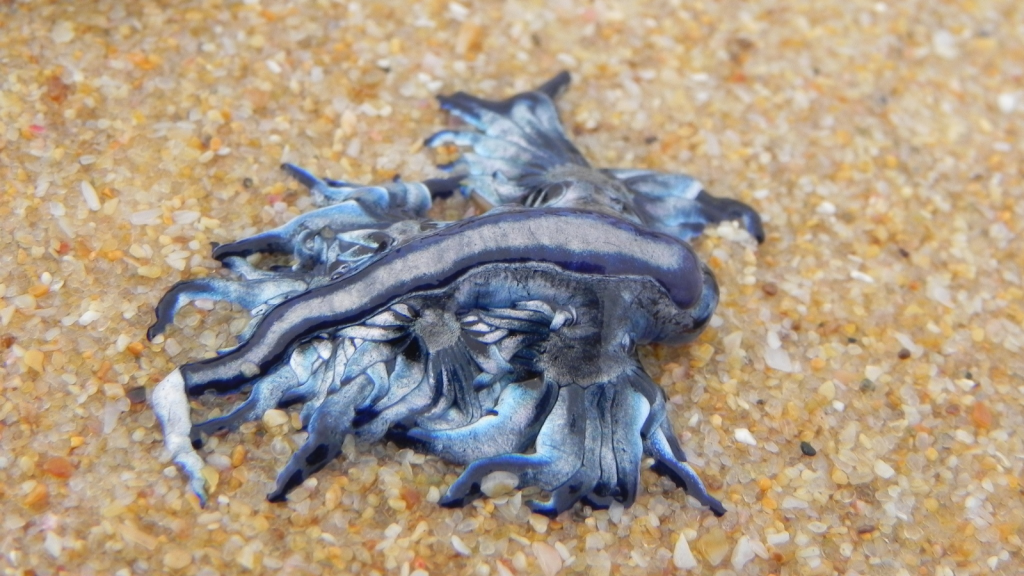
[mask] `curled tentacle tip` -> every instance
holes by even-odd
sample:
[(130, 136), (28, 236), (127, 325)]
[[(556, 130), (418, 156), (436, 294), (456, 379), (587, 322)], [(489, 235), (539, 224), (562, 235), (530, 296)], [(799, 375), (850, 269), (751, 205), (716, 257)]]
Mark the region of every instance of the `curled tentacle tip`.
[(195, 495), (201, 508), (205, 508), (209, 500), (209, 496), (207, 490), (206, 482), (204, 478), (200, 477), (200, 478), (191, 480), (189, 486), (190, 491)]
[(283, 502), (287, 500), (287, 494), (303, 483), (305, 479), (305, 475), (302, 470), (294, 470), (289, 475), (287, 467), (278, 478), (277, 485), (274, 491), (268, 494), (267, 499), (273, 503)]
[(322, 181), (307, 170), (293, 164), (287, 163), (282, 163), (281, 168), (300, 183), (308, 188), (312, 189), (324, 183)]
[(739, 214), (732, 217), (738, 220), (742, 227), (760, 244), (765, 241), (765, 233), (761, 217), (755, 210), (743, 203), (736, 202), (739, 206)]
[[(204, 475), (205, 464), (194, 451), (188, 454), (182, 454), (175, 458), (174, 461), (185, 475), (188, 480), (188, 485), (189, 491), (193, 493), (198, 500), (200, 507), (205, 507), (209, 500), (209, 483), (205, 473)], [(211, 469), (210, 470), (213, 474), (217, 473)]]
[(460, 497), (455, 497), (447, 494), (438, 501), (439, 506), (450, 508), (459, 508), (464, 506), (467, 502), (466, 498)]
[(440, 506), (453, 508), (462, 507), (483, 495), (478, 485), (474, 485), (468, 488), (452, 485), (448, 490), (441, 498), (438, 502)]
[(291, 176), (296, 177), (308, 174), (306, 170), (294, 164), (285, 162), (280, 165), (280, 169), (286, 172)]
[(224, 247), (227, 245), (219, 245), (213, 249), (211, 255), (213, 259), (222, 262), (227, 258), (232, 256), (236, 256), (239, 254), (235, 251)]
[(723, 504), (719, 501), (717, 499), (713, 499), (713, 502), (710, 503), (709, 507), (713, 514), (717, 517), (721, 517), (725, 515), (727, 511)]
[(749, 213), (744, 219), (744, 225), (747, 230), (755, 239), (759, 244), (764, 243), (766, 236), (760, 216), (756, 213)]
[(448, 131), (444, 130), (436, 133), (424, 139), (423, 144), (425, 147), (432, 148), (443, 144), (446, 142), (444, 140), (447, 135)]
[(535, 90), (543, 93), (554, 99), (560, 95), (567, 88), (571, 81), (571, 74), (566, 70), (562, 70)]

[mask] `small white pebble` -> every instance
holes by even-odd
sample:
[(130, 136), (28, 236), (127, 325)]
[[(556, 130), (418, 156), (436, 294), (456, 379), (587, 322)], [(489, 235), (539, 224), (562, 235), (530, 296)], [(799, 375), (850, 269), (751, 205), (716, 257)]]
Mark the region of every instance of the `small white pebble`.
[(761, 541), (757, 540), (751, 540), (751, 546), (753, 551), (756, 556), (762, 559), (768, 559), (770, 555), (765, 545)]
[(451, 15), (454, 19), (461, 21), (468, 17), (470, 13), (469, 9), (461, 4), (453, 1), (448, 3), (448, 8)]
[(56, 43), (61, 44), (65, 44), (71, 41), (75, 36), (75, 32), (73, 23), (66, 21), (60, 21), (55, 23), (51, 30), (51, 39)]
[(426, 501), (433, 504), (439, 502), (441, 495), (439, 489), (435, 486), (431, 486), (428, 490), (426, 497)]
[(78, 324), (82, 326), (87, 326), (102, 316), (100, 312), (92, 310), (88, 310), (80, 316), (78, 320)]
[(950, 32), (946, 30), (937, 30), (932, 35), (932, 47), (935, 53), (939, 56), (946, 59), (952, 59), (957, 57), (958, 51), (956, 44), (956, 37)]
[(200, 219), (201, 215), (199, 212), (190, 210), (179, 210), (172, 213), (172, 218), (175, 224), (190, 224), (194, 223)]
[(160, 223), (160, 217), (163, 211), (159, 208), (153, 208), (132, 213), (129, 217), (130, 224), (138, 226), (143, 225), (155, 225)]
[(786, 496), (783, 500), (781, 507), (785, 509), (805, 509), (809, 507), (809, 503), (793, 496)]
[(794, 366), (788, 354), (785, 349), (779, 348), (778, 349), (766, 347), (763, 354), (765, 362), (770, 368), (783, 372), (790, 373), (794, 372)]
[(836, 214), (837, 210), (836, 206), (832, 203), (827, 201), (823, 201), (816, 207), (815, 212), (820, 215), (830, 216)]
[(93, 212), (100, 210), (101, 204), (96, 191), (92, 184), (89, 182), (84, 180), (80, 182), (81, 193), (88, 208)]
[(1017, 105), (1018, 98), (1017, 94), (1008, 92), (1007, 93), (1003, 93), (998, 96), (997, 101), (998, 106), (1001, 112), (1008, 114), (1014, 111)]
[(680, 533), (673, 552), (673, 563), (677, 568), (687, 570), (695, 568), (699, 565), (693, 555), (686, 538), (684, 534)]
[(619, 502), (613, 501), (608, 510), (609, 518), (613, 523), (618, 524), (621, 522), (625, 511), (624, 506)]
[(120, 414), (124, 411), (117, 403), (108, 401), (104, 404), (102, 417), (103, 425), (103, 434), (109, 434), (116, 428)]
[(779, 533), (769, 534), (765, 538), (768, 545), (774, 546), (778, 546), (787, 543), (790, 539), (790, 535), (787, 530)]
[(872, 277), (864, 273), (857, 270), (851, 270), (850, 275), (851, 278), (860, 281), (870, 284), (872, 284), (876, 281)]
[(513, 491), (518, 485), (519, 479), (516, 474), (506, 471), (498, 471), (490, 473), (482, 479), (480, 487), (481, 491), (487, 496), (493, 498), (507, 494)]
[(967, 430), (961, 429), (956, 429), (954, 432), (954, 438), (958, 441), (969, 445), (975, 443), (975, 436)]
[(813, 532), (818, 534), (822, 534), (828, 529), (828, 525), (821, 522), (814, 521), (807, 524), (807, 528)]
[(875, 473), (880, 477), (884, 479), (889, 479), (895, 475), (895, 471), (890, 465), (879, 459), (875, 461), (873, 468)]
[(869, 365), (865, 367), (865, 377), (872, 381), (876, 381), (886, 372), (882, 367)]
[(746, 444), (752, 446), (757, 446), (757, 441), (752, 434), (747, 428), (737, 428), (734, 432), (734, 436), (735, 440), (741, 443)]
[(212, 311), (217, 303), (209, 299), (201, 298), (193, 301), (192, 303), (193, 307), (201, 310)]
[(63, 548), (63, 543), (61, 538), (51, 531), (47, 531), (44, 542), (44, 548), (52, 557), (56, 558), (61, 555)]
[(20, 309), (34, 309), (36, 306), (36, 301), (35, 297), (30, 294), (21, 294), (16, 296), (13, 300), (14, 306)]
[(531, 544), (532, 549), (542, 573), (546, 576), (554, 576), (562, 569), (563, 563), (562, 557), (555, 548), (543, 541), (536, 541)]
[(531, 514), (528, 521), (532, 528), (538, 533), (543, 534), (547, 532), (550, 519), (544, 516), (537, 514)]
[(564, 563), (569, 564), (574, 557), (565, 545), (561, 541), (556, 541), (554, 545), (555, 550), (559, 553)]
[(232, 468), (230, 457), (226, 454), (214, 453), (205, 458), (208, 464), (221, 471), (228, 470)]
[(734, 570), (739, 571), (751, 560), (755, 557), (749, 536), (744, 535), (739, 538), (731, 556), (730, 562)]
[(740, 329), (731, 333), (721, 340), (727, 354), (734, 355), (738, 353), (742, 350), (740, 347), (742, 343), (743, 333)]
[(164, 351), (170, 356), (175, 356), (183, 350), (183, 347), (177, 342), (175, 338), (167, 338), (164, 343)]
[(470, 556), (472, 553), (472, 551), (458, 535), (452, 535), (451, 540), (452, 545), (456, 552), (463, 556)]
[(262, 417), (263, 424), (267, 428), (275, 428), (287, 424), (290, 420), (288, 413), (282, 410), (276, 409), (266, 410)]

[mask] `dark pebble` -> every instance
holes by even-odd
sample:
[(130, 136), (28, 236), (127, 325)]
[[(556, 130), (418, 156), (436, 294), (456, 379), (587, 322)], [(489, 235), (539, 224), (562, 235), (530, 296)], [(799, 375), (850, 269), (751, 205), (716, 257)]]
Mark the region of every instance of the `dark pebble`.
[(762, 290), (765, 294), (769, 296), (775, 296), (778, 292), (778, 288), (776, 284), (770, 282), (762, 285)]
[(126, 392), (126, 395), (132, 405), (136, 405), (140, 404), (145, 403), (146, 399), (146, 392), (145, 388), (140, 386), (131, 389)]
[(815, 456), (817, 452), (815, 448), (808, 442), (802, 441), (800, 444), (800, 448), (802, 453), (807, 456)]
[(910, 358), (911, 354), (910, 350), (906, 348), (901, 348), (898, 353), (897, 355), (899, 359), (904, 360)]
[(242, 183), (244, 188), (249, 189), (247, 188), (251, 188), (254, 184), (253, 180), (251, 178), (245, 177), (247, 178), (244, 178)]

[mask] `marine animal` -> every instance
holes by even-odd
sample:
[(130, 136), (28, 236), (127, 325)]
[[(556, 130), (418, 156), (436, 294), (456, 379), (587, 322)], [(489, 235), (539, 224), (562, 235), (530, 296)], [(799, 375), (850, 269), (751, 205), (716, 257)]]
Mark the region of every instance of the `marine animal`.
[[(251, 310), (252, 320), (234, 348), (175, 369), (152, 391), (151, 404), (163, 428), (166, 446), (201, 501), (208, 497), (199, 450), (205, 437), (261, 417), (269, 409), (301, 404), (300, 420), (308, 436), (279, 475), (269, 500), (277, 501), (339, 455), (346, 435), (368, 442), (391, 438), (466, 468), (440, 501), (456, 507), (480, 496), (483, 479), (495, 471), (515, 474), (519, 488), (538, 485), (549, 497), (528, 504), (537, 512), (554, 516), (581, 501), (596, 507), (635, 502), (643, 457), (717, 516), (726, 512), (689, 465), (672, 428), (664, 392), (641, 367), (636, 347), (648, 343), (683, 343), (694, 339), (711, 319), (719, 298), (717, 281), (687, 242), (710, 224), (736, 219), (759, 243), (765, 238), (759, 214), (739, 201), (711, 196), (693, 177), (645, 170), (593, 168), (566, 136), (554, 103), (571, 79), (564, 71), (534, 90), (495, 102), (461, 92), (439, 98), (442, 107), (467, 125), (435, 133), (425, 144), (460, 146), (461, 158), (443, 167), (449, 175), (424, 181), (362, 185), (320, 178), (290, 163), (283, 168), (309, 189), (319, 207), (273, 230), (215, 248), (213, 254), (233, 276), (188, 280), (174, 285), (158, 303), (150, 339), (166, 331), (179, 308), (196, 299), (230, 301)], [(427, 215), (434, 199), (454, 194), (470, 195), (493, 208), (483, 214), (453, 222), (431, 220)], [(246, 401), (226, 415), (193, 425), (188, 397), (249, 391)], [(258, 253), (289, 257), (288, 266), (253, 265), (246, 257)]]

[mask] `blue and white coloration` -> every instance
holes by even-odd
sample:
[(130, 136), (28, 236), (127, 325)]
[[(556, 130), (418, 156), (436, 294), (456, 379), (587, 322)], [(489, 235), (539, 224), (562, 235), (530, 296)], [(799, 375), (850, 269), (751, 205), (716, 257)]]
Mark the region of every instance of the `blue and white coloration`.
[[(740, 202), (712, 197), (691, 177), (640, 170), (594, 169), (566, 137), (552, 100), (570, 83), (564, 72), (537, 89), (496, 103), (460, 93), (440, 98), (442, 107), (468, 123), (472, 129), (442, 131), (427, 140), (428, 145), (454, 144), (466, 148), (449, 177), (424, 182), (361, 186), (320, 179), (293, 165), (284, 167), (311, 190), (321, 207), (277, 229), (215, 249), (214, 256), (241, 279), (196, 279), (175, 285), (160, 302), (150, 338), (165, 331), (179, 308), (197, 297), (234, 302), (252, 310), (253, 319), (235, 347), (213, 358), (181, 366), (156, 386), (151, 401), (164, 429), (166, 446), (202, 501), (207, 497), (198, 448), (204, 436), (261, 417), (268, 409), (302, 403), (301, 420), (309, 436), (282, 472), (269, 499), (277, 501), (339, 454), (346, 434), (368, 442), (388, 437), (468, 467), (443, 497), (444, 505), (460, 505), (479, 496), (483, 477), (500, 470), (518, 475), (519, 487), (535, 485), (551, 493), (548, 501), (530, 503), (533, 510), (554, 516), (582, 500), (599, 507), (635, 501), (642, 456), (718, 516), (726, 511), (686, 463), (666, 413), (665, 394), (641, 368), (635, 346), (652, 342), (684, 343), (698, 335), (713, 314), (719, 296), (715, 279), (686, 242), (710, 223), (737, 218), (759, 242), (764, 236), (758, 214)], [(483, 215), (454, 223), (426, 219), (432, 198), (458, 192), (482, 199), (495, 207)], [(187, 396), (236, 391), (251, 387), (248, 399), (229, 415), (192, 425)], [(285, 270), (256, 268), (244, 259), (255, 252), (289, 255), (294, 263)]]

